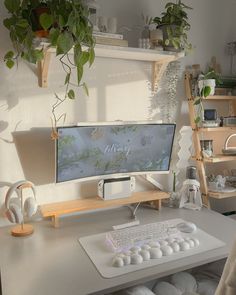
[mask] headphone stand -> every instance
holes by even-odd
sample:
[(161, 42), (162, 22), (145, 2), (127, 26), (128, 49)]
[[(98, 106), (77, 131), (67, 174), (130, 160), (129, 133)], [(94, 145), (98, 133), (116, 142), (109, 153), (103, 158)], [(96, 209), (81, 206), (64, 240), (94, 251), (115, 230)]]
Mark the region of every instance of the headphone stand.
[[(33, 226), (29, 224), (25, 224), (23, 218), (23, 222), (19, 225), (16, 226), (11, 229), (11, 234), (16, 237), (21, 237), (31, 235), (34, 231), (34, 230)], [(21, 209), (23, 212), (23, 189), (26, 188), (32, 188), (32, 185), (29, 183), (25, 183), (23, 184), (18, 186), (17, 188), (20, 192), (21, 204)]]

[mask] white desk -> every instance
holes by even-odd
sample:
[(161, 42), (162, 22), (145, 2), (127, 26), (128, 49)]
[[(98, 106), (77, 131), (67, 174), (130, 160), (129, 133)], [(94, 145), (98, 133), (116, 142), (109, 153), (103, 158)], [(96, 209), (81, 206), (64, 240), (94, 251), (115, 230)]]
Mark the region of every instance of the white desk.
[(91, 213), (78, 217), (73, 217), (63, 219), (61, 223), (61, 227), (57, 229), (52, 228), (50, 220), (34, 224), (35, 232), (32, 236), (21, 238), (12, 237), (9, 233), (10, 228), (4, 228), (0, 229), (0, 266), (1, 270), (3, 295), (74, 295), (97, 294), (107, 294), (113, 291), (161, 277), (180, 271), (221, 259), (227, 256), (234, 239), (236, 221), (209, 210), (205, 209), (199, 212), (195, 212), (184, 209), (179, 209), (163, 208), (161, 212), (149, 209), (140, 209), (137, 213), (138, 217), (142, 223), (149, 223), (174, 218), (181, 218), (187, 220), (192, 221), (208, 233), (226, 242), (226, 246), (221, 248), (168, 263), (134, 272), (118, 277), (111, 279), (106, 279), (102, 278), (80, 245), (77, 239), (80, 237), (111, 230), (112, 225), (130, 221), (130, 212), (126, 207), (102, 212)]

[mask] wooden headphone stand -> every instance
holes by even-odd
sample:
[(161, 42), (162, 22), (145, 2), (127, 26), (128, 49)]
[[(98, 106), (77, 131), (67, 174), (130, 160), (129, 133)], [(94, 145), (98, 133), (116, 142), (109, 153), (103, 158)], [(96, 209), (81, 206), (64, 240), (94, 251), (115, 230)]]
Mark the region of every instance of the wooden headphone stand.
[[(16, 226), (11, 229), (11, 234), (16, 237), (21, 237), (31, 235), (34, 231), (34, 230), (33, 226), (29, 224), (25, 224), (24, 221), (24, 217), (23, 220), (21, 224)], [(22, 215), (23, 213), (23, 189), (27, 188), (31, 188), (32, 187), (30, 183), (26, 183), (17, 187), (20, 191), (21, 205)]]

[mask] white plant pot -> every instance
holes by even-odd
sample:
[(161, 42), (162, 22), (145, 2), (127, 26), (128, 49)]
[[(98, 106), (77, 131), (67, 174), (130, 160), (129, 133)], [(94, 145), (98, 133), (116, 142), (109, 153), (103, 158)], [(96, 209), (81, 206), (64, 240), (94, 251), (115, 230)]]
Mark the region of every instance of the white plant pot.
[(198, 85), (200, 93), (201, 93), (201, 92), (203, 88), (203, 87), (208, 86), (210, 86), (211, 90), (210, 94), (208, 95), (214, 95), (215, 93), (215, 88), (216, 84), (215, 79), (208, 79), (206, 80), (202, 80), (198, 81)]

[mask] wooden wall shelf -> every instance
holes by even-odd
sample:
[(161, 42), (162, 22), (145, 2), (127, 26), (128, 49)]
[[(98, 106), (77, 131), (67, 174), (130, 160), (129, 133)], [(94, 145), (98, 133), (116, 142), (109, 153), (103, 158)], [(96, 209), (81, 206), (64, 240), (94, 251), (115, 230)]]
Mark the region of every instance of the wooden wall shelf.
[[(156, 86), (158, 83), (169, 62), (176, 60), (184, 56), (183, 52), (176, 53), (176, 52), (163, 51), (159, 51), (147, 49), (127, 47), (109, 46), (97, 44), (95, 47), (95, 56), (98, 57), (111, 58), (120, 59), (141, 61), (145, 61), (152, 62), (152, 90), (154, 91)], [(48, 73), (51, 54), (55, 54), (55, 48), (48, 48), (48, 43), (42, 43), (39, 48), (45, 48), (44, 53), (44, 60), (38, 63), (38, 82), (40, 87), (48, 87)]]
[(59, 218), (60, 216), (72, 213), (85, 211), (98, 209), (107, 208), (115, 206), (129, 205), (135, 203), (140, 203), (150, 201), (152, 201), (155, 208), (161, 210), (161, 201), (169, 198), (169, 193), (163, 192), (164, 191), (151, 190), (153, 191), (136, 192), (132, 194), (132, 196), (126, 198), (110, 200), (103, 200), (97, 196), (92, 198), (81, 199), (54, 203), (42, 205), (40, 207), (41, 213), (43, 217), (51, 217), (55, 228), (59, 226)]

